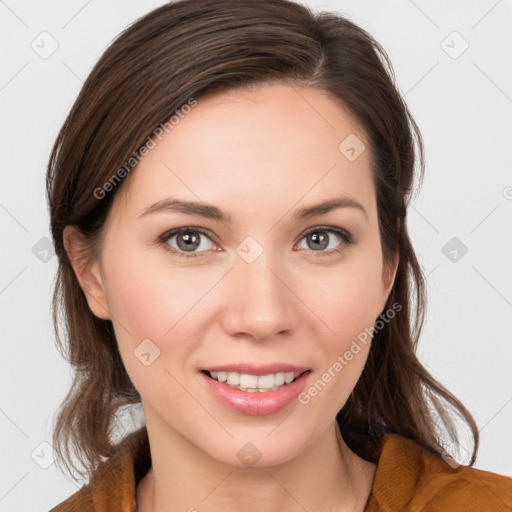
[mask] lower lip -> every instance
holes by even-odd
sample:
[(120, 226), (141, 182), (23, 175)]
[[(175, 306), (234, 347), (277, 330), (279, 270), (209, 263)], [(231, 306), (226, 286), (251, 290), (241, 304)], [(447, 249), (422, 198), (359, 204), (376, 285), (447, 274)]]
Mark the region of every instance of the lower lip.
[(200, 372), (202, 377), (209, 389), (216, 398), (227, 407), (237, 413), (254, 416), (270, 415), (283, 409), (296, 399), (299, 394), (303, 391), (310, 371), (307, 371), (290, 384), (284, 385), (278, 389), (273, 391), (259, 392), (248, 392), (239, 390), (215, 380)]

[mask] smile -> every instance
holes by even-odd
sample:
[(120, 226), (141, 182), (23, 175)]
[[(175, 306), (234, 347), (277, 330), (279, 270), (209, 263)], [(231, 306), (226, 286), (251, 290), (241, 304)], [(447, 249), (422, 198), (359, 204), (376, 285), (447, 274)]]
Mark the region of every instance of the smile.
[(225, 406), (235, 412), (247, 415), (268, 415), (281, 410), (295, 400), (304, 387), (311, 370), (295, 368), (300, 371), (280, 371), (273, 373), (261, 373), (265, 370), (261, 367), (253, 373), (244, 373), (235, 371), (213, 370), (202, 370), (200, 373), (203, 377), (209, 391)]
[(302, 374), (298, 372), (280, 372), (272, 374), (258, 376), (244, 373), (219, 371), (221, 372), (206, 372), (210, 377), (235, 389), (251, 392), (259, 392), (274, 391), (287, 384), (290, 384)]

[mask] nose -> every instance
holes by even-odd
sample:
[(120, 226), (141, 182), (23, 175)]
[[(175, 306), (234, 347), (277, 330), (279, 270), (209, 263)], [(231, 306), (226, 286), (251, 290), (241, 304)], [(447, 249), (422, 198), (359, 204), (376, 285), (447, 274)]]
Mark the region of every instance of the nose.
[(233, 268), (224, 283), (224, 292), (226, 297), (223, 321), (223, 327), (228, 334), (239, 337), (245, 335), (258, 340), (269, 339), (278, 335), (289, 334), (295, 330), (298, 324), (298, 313), (300, 309), (300, 301), (294, 293), (290, 273), (277, 265), (267, 257), (265, 251), (254, 262), (248, 263), (241, 258), (237, 258)]

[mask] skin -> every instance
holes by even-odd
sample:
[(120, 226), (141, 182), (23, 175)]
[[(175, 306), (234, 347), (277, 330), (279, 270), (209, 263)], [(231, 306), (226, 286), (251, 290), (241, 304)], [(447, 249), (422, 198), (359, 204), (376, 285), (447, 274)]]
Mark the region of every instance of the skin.
[[(74, 259), (74, 267), (94, 315), (112, 320), (124, 365), (140, 394), (151, 446), (152, 468), (136, 489), (139, 511), (162, 510), (327, 511), (364, 510), (377, 467), (359, 457), (342, 441), (338, 449), (334, 421), (363, 371), (369, 343), (305, 406), (295, 401), (274, 415), (248, 416), (226, 409), (206, 388), (198, 371), (206, 366), (245, 361), (256, 363), (286, 362), (311, 368), (305, 390), (318, 380), (364, 329), (372, 326), (384, 307), (395, 277), (398, 257), (388, 266), (383, 264), (368, 138), (356, 120), (334, 98), (324, 91), (274, 84), (265, 84), (200, 98), (196, 107), (152, 149), (118, 192), (105, 226), (105, 239), (100, 253), (88, 267)], [(169, 196), (212, 204), (232, 216), (231, 224), (175, 212), (161, 212), (138, 217), (148, 206)], [(205, 228), (212, 238), (202, 235), (196, 258), (180, 258), (155, 241), (167, 230), (188, 226)], [(336, 209), (314, 218), (299, 221), (292, 219), (296, 209), (345, 195), (361, 203), (367, 214), (350, 207)], [(349, 245), (331, 231), (327, 248), (319, 248), (303, 233), (316, 226), (346, 229), (357, 239)], [(349, 134), (355, 134), (368, 148), (354, 161), (349, 161), (337, 148)], [(160, 356), (147, 367), (134, 356), (134, 350), (147, 337), (160, 349)], [(254, 238), (264, 251), (254, 262), (248, 264), (235, 250), (248, 235)], [(247, 442), (253, 443), (263, 455), (254, 467), (245, 467), (236, 454)], [(64, 234), (70, 258), (80, 248), (80, 235), (69, 225)], [(165, 243), (186, 254), (176, 235)]]

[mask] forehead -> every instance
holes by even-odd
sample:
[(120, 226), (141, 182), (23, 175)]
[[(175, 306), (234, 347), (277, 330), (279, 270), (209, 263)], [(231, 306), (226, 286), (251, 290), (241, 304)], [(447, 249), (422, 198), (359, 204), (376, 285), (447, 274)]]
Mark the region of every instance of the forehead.
[[(302, 199), (308, 204), (340, 194), (357, 196), (360, 202), (371, 203), (374, 196), (369, 146), (366, 135), (357, 121), (339, 101), (324, 91), (280, 84), (265, 84), (216, 94), (197, 99), (197, 105), (181, 116), (178, 123), (159, 140), (154, 138), (156, 144), (141, 161), (122, 190), (122, 208), (137, 216), (149, 203), (171, 196), (217, 204), (230, 213), (240, 213), (236, 206), (243, 206), (245, 211), (251, 210), (251, 206), (284, 207)], [(346, 140), (358, 143), (357, 152), (366, 147), (356, 159), (348, 158), (344, 146)]]

